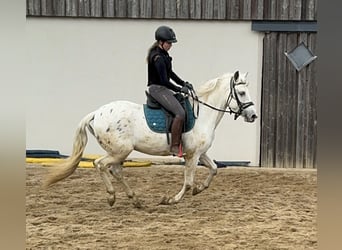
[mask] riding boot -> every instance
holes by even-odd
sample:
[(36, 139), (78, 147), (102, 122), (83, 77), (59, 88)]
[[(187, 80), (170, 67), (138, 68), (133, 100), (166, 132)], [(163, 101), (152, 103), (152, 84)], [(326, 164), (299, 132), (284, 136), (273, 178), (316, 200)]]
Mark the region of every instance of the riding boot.
[(171, 130), (171, 146), (170, 151), (175, 155), (182, 156), (181, 139), (183, 127), (183, 119), (179, 117), (175, 117), (173, 120)]

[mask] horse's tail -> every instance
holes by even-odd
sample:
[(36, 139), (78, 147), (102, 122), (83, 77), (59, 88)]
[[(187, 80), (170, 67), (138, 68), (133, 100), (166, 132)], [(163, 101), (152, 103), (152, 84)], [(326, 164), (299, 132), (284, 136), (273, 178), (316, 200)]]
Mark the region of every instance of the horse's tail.
[(73, 146), (73, 150), (72, 155), (67, 158), (61, 163), (52, 167), (43, 184), (43, 187), (48, 187), (53, 184), (59, 181), (64, 179), (72, 174), (76, 169), (81, 160), (82, 156), (88, 140), (86, 128), (88, 128), (93, 135), (93, 131), (89, 124), (94, 118), (94, 111), (83, 118), (80, 122), (76, 131)]

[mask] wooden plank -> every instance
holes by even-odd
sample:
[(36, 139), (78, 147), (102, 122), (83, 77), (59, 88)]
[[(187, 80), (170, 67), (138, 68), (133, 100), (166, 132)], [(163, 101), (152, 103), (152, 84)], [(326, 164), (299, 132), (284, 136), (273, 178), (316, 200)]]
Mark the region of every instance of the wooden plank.
[(140, 3), (140, 17), (143, 18), (151, 18), (152, 16), (152, 0), (141, 0)]
[(240, 4), (239, 0), (231, 0), (227, 2), (227, 19), (234, 20), (236, 20), (240, 18)]
[(164, 18), (164, 1), (162, 0), (152, 0), (152, 17), (154, 18), (161, 19), (159, 18)]
[(277, 19), (280, 20), (288, 20), (289, 14), (289, 0), (280, 0), (278, 1), (277, 10)]
[(239, 9), (242, 10), (241, 17), (241, 19), (245, 20), (249, 20), (251, 19), (252, 5), (252, 0), (242, 0), (241, 5), (242, 3), (242, 7)]
[(274, 32), (275, 33), (271, 33), (271, 43), (269, 48), (268, 48), (271, 52), (269, 60), (270, 60), (270, 85), (271, 91), (270, 89), (269, 104), (269, 132), (268, 145), (269, 143), (268, 154), (269, 160), (268, 160), (270, 167), (276, 167), (275, 162), (275, 147), (276, 133), (275, 135), (276, 129), (276, 118), (274, 114), (276, 113), (276, 100), (277, 96), (276, 96), (278, 84), (277, 79), (277, 70), (276, 66), (277, 50), (277, 39), (278, 33)]
[(90, 0), (90, 15), (93, 17), (101, 17), (103, 16), (102, 9), (102, 0)]
[(44, 16), (52, 16), (53, 14), (53, 5), (51, 0), (41, 0), (41, 15)]
[(270, 1), (272, 0), (264, 0), (264, 4), (263, 15), (263, 20), (269, 20), (270, 18), (269, 19), (270, 13)]
[[(289, 115), (289, 121), (287, 131), (288, 136), (287, 145), (287, 152), (289, 152), (287, 161), (289, 167), (295, 167), (295, 163), (296, 141), (296, 131), (297, 109), (297, 72), (294, 66), (287, 60), (288, 69), (287, 71), (288, 81)], [(289, 33), (287, 37), (287, 42), (286, 51), (290, 51), (292, 49), (297, 45), (297, 33)]]
[(226, 19), (226, 0), (214, 0), (213, 5), (213, 19), (217, 19), (221, 20)]
[(27, 0), (26, 3), (26, 11), (27, 15), (33, 15), (33, 1), (35, 0)]
[(114, 7), (115, 11), (114, 9), (115, 17), (121, 18), (123, 18), (127, 17), (127, 1), (123, 0), (115, 0)]
[[(307, 137), (305, 141), (305, 147), (306, 149), (304, 153), (305, 167), (308, 168), (316, 168), (316, 161), (315, 157), (317, 148), (316, 149), (317, 141), (317, 86), (316, 71), (316, 65), (315, 61), (310, 64), (306, 67), (307, 73), (307, 79), (306, 83), (307, 85), (306, 92), (306, 96), (308, 111), (307, 109), (308, 115), (306, 124), (307, 130)], [(316, 34), (312, 33), (308, 34), (308, 38), (307, 43), (308, 47), (313, 53), (315, 52)]]
[(39, 15), (37, 16), (41, 15), (41, 1), (39, 0), (27, 0), (27, 11), (28, 15)]
[(65, 16), (65, 0), (53, 0), (53, 15), (56, 16)]
[(276, 77), (276, 70), (275, 66), (276, 62), (276, 55), (277, 51), (276, 49), (277, 33), (268, 33), (265, 35), (263, 48), (264, 46), (263, 69), (262, 92), (262, 125), (261, 148), (261, 165), (264, 167), (275, 167), (275, 159), (274, 155), (275, 149), (275, 119), (274, 115), (276, 111), (275, 106), (276, 97), (275, 95), (277, 86)]
[(79, 0), (78, 9), (78, 16), (81, 17), (89, 17), (91, 15), (90, 10), (90, 0)]
[(176, 5), (179, 5), (177, 0), (165, 0), (164, 2), (164, 6), (165, 10), (164, 17), (169, 19), (173, 19), (177, 18), (177, 10), (178, 6)]
[(268, 20), (269, 19), (272, 20), (276, 20), (277, 18), (277, 2), (279, 1), (275, 1), (271, 0), (270, 2), (270, 6), (269, 11), (270, 11)]
[(130, 18), (139, 18), (140, 14), (140, 7), (139, 0), (129, 0), (131, 1), (127, 1), (127, 17)]
[(264, 1), (262, 0), (253, 0), (251, 3), (251, 18), (254, 20), (262, 20), (264, 15)]
[(276, 117), (275, 146), (275, 163), (276, 167), (285, 167), (285, 156), (286, 152), (285, 139), (286, 134), (284, 132), (287, 126), (286, 117), (288, 113), (287, 110), (288, 106), (287, 102), (286, 87), (287, 83), (285, 77), (286, 73), (285, 69), (286, 61), (286, 57), (284, 54), (286, 47), (286, 34), (282, 33), (278, 33), (278, 42), (274, 45), (277, 46), (277, 60), (276, 64), (277, 70), (277, 82), (276, 105), (276, 113), (273, 115)]
[[(296, 135), (297, 133), (296, 140), (296, 168), (303, 168), (304, 166), (304, 157), (305, 145), (306, 127), (305, 129), (306, 121), (306, 113), (307, 113), (305, 100), (306, 84), (306, 70), (304, 69), (298, 73), (298, 77), (297, 79), (298, 83), (297, 94), (298, 92), (297, 99), (297, 118)], [(299, 45), (302, 41), (306, 44), (306, 35), (305, 33), (300, 33), (299, 35), (298, 43)]]
[(213, 0), (207, 0), (205, 1), (206, 0), (202, 1), (202, 15), (201, 19), (212, 19), (213, 17)]
[(301, 19), (308, 20), (316, 20), (317, 14), (317, 10), (316, 12), (317, 6), (317, 0), (306, 0), (305, 3), (306, 1), (304, 8), (303, 8), (305, 11), (305, 15), (301, 17), (303, 18)]
[(289, 0), (289, 20), (301, 20), (301, 14), (302, 0)]
[[(310, 87), (311, 104), (312, 110), (311, 115), (312, 113), (311, 120), (312, 120), (311, 127), (312, 135), (310, 142), (310, 146), (312, 153), (312, 166), (313, 168), (317, 168), (317, 158), (316, 160), (317, 152), (317, 139), (318, 135), (317, 120), (317, 107), (318, 101), (317, 103), (318, 89), (317, 68), (317, 61), (315, 60), (308, 66), (311, 70), (310, 77), (311, 77), (310, 82)], [(308, 41), (309, 47), (314, 54), (316, 54), (317, 39), (317, 35), (314, 33), (310, 33), (309, 36)]]
[(273, 147), (274, 145), (272, 132), (274, 129), (272, 126), (272, 102), (274, 82), (271, 83), (273, 73), (272, 70), (272, 66), (274, 57), (271, 49), (272, 45), (272, 33), (269, 34), (268, 43), (264, 49), (270, 51), (265, 59), (267, 60), (267, 65), (266, 72), (267, 76), (263, 84), (267, 85), (264, 93), (262, 93), (266, 96), (264, 100), (266, 101), (265, 106), (265, 109), (267, 105), (267, 110), (262, 110), (265, 112), (264, 117), (265, 115), (264, 126), (264, 131), (265, 135), (264, 136), (265, 152), (264, 167), (274, 167)]
[(177, 1), (177, 18), (182, 19), (189, 19), (190, 15), (189, 6), (189, 2), (188, 0), (184, 0), (182, 1)]
[(66, 0), (66, 16), (70, 16), (74, 17), (78, 16), (78, 0)]
[(269, 105), (269, 92), (270, 88), (269, 83), (269, 62), (268, 58), (270, 57), (270, 50), (267, 49), (270, 47), (270, 33), (266, 33), (263, 40), (263, 51), (262, 74), (262, 85), (261, 108), (261, 125), (260, 148), (260, 163), (261, 167), (269, 167), (267, 159), (268, 159), (268, 147), (267, 140), (269, 128), (268, 126), (269, 110), (268, 111)]
[(284, 167), (289, 168), (293, 167), (293, 162), (292, 143), (291, 145), (293, 135), (292, 131), (292, 119), (293, 115), (291, 111), (291, 107), (293, 106), (293, 97), (291, 89), (293, 84), (289, 75), (290, 69), (294, 68), (293, 67), (290, 61), (286, 57), (284, 53), (287, 49), (288, 37), (288, 33), (282, 33), (284, 36), (285, 42), (282, 54), (284, 58), (284, 79), (285, 84), (283, 94), (285, 98), (283, 105), (284, 105), (283, 110), (285, 114), (283, 137), (284, 143)]
[(115, 0), (107, 0), (103, 1), (103, 16), (106, 17), (115, 17)]
[(190, 18), (193, 19), (201, 19), (202, 13), (202, 4), (201, 0), (191, 0), (189, 1), (190, 9)]

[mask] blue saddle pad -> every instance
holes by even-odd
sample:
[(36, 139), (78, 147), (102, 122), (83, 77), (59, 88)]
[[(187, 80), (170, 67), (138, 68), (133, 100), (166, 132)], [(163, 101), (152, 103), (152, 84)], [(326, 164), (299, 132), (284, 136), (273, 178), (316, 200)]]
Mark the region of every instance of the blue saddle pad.
[[(161, 109), (153, 109), (144, 104), (143, 106), (146, 120), (149, 127), (152, 131), (160, 133), (164, 133), (168, 132), (166, 126), (166, 116), (163, 110)], [(183, 132), (187, 132), (191, 130), (193, 127), (195, 123), (195, 118), (192, 107), (188, 99), (185, 100), (186, 115), (186, 119), (185, 128)]]

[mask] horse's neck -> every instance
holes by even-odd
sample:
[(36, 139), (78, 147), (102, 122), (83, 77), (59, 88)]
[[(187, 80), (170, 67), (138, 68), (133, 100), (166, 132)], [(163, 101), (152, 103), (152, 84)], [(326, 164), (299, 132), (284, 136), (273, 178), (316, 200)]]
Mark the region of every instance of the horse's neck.
[[(199, 115), (198, 119), (199, 119), (201, 124), (205, 124), (203, 125), (211, 128), (215, 129), (221, 120), (224, 114), (224, 112), (218, 111), (211, 108), (203, 105), (204, 104), (200, 104), (199, 109)], [(211, 106), (222, 110), (226, 110), (227, 106), (227, 96), (223, 96), (223, 95), (216, 92), (217, 93), (213, 93), (202, 100), (200, 96), (199, 98), (200, 100)]]

